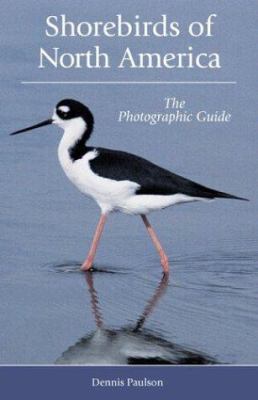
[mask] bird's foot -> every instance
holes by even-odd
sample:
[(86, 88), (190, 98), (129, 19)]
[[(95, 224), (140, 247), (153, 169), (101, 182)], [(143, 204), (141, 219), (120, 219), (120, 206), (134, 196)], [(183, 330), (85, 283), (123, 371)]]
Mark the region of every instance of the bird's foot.
[(169, 261), (167, 256), (166, 255), (162, 255), (161, 258), (161, 263), (164, 273), (167, 274), (169, 273)]
[(93, 258), (89, 257), (88, 257), (81, 266), (81, 271), (88, 271), (92, 268), (93, 264)]

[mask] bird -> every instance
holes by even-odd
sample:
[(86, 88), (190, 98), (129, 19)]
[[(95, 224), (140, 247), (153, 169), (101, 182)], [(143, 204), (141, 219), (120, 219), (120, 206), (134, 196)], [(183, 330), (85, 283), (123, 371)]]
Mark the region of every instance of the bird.
[(98, 246), (107, 218), (111, 212), (119, 211), (131, 215), (140, 215), (154, 245), (160, 257), (160, 262), (165, 274), (169, 274), (169, 259), (156, 233), (147, 216), (151, 212), (169, 207), (177, 204), (198, 201), (205, 201), (219, 198), (226, 199), (247, 200), (247, 199), (212, 189), (176, 174), (149, 161), (139, 156), (123, 151), (92, 146), (87, 145), (94, 128), (94, 117), (88, 106), (74, 99), (65, 99), (58, 102), (54, 109), (52, 117), (37, 124), (11, 133), (10, 135), (15, 135), (49, 125), (56, 125), (64, 131), (58, 147), (58, 158), (62, 168), (68, 178), (82, 193), (95, 200), (99, 206), (101, 211), (100, 216), (87, 257), (80, 267), (82, 271), (92, 270)]

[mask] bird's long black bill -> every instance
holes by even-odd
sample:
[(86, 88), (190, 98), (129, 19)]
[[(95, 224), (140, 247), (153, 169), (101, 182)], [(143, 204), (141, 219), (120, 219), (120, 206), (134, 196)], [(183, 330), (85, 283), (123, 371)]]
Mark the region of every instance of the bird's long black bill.
[(38, 128), (51, 124), (52, 124), (53, 120), (52, 119), (48, 119), (48, 120), (43, 121), (35, 125), (31, 126), (30, 127), (19, 130), (12, 133), (9, 135), (14, 135), (28, 131)]

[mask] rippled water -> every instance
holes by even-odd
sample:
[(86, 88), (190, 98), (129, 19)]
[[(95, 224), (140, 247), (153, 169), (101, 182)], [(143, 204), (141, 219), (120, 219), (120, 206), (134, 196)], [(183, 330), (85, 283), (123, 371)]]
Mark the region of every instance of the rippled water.
[[(129, 264), (127, 255), (122, 266), (118, 261), (113, 267), (98, 262), (93, 272), (83, 273), (79, 270), (80, 260), (29, 266), (23, 263), (5, 269), (1, 281), (1, 343), (1, 361), (5, 363), (108, 364), (203, 364), (226, 363), (253, 363), (257, 361), (256, 342), (258, 322), (257, 313), (257, 252), (254, 251), (248, 255), (243, 252), (198, 253), (185, 256), (175, 256), (172, 265), (172, 272), (169, 278), (162, 277), (161, 269), (157, 261), (147, 260), (148, 256), (142, 256), (142, 263)], [(155, 252), (150, 258), (156, 259)]]
[(150, 298), (146, 303), (142, 312), (135, 321), (120, 327), (106, 328), (99, 301), (98, 293), (94, 287), (94, 281), (93, 277), (98, 271), (85, 274), (87, 284), (91, 300), (92, 310), (96, 326), (96, 331), (87, 334), (66, 350), (56, 361), (57, 364), (153, 364), (208, 364), (215, 363), (215, 360), (197, 351), (193, 351), (184, 346), (180, 346), (164, 339), (160, 333), (143, 328), (146, 321), (149, 316), (154, 310), (159, 300), (164, 296), (169, 284), (169, 277), (163, 276), (154, 292)]

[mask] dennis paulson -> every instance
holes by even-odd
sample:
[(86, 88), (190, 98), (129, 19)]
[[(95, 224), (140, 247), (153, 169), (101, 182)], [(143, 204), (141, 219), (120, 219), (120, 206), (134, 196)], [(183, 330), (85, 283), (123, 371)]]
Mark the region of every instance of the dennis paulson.
[(93, 377), (91, 383), (93, 388), (94, 387), (146, 387), (163, 387), (164, 383), (163, 379), (149, 379), (145, 377), (141, 379), (137, 379), (129, 377), (125, 379), (120, 378), (112, 379), (106, 379), (106, 380)]

